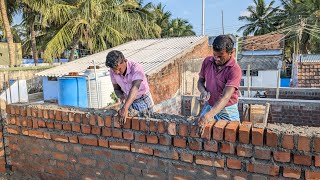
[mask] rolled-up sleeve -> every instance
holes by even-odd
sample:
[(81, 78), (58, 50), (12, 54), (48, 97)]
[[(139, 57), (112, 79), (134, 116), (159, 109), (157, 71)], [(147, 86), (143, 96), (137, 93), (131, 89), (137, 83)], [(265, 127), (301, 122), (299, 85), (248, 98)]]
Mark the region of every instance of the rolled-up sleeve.
[(238, 66), (234, 66), (231, 71), (227, 79), (227, 81), (226, 86), (233, 87), (234, 87), (238, 90), (239, 88), (242, 76), (242, 71), (240, 67)]

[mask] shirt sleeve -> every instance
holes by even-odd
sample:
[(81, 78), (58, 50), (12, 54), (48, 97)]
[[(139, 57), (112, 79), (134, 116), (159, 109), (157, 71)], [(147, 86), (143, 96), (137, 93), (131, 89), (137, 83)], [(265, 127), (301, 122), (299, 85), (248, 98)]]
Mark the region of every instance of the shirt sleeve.
[(111, 69), (110, 71), (110, 76), (112, 84), (118, 84), (115, 79), (114, 74)]
[(139, 80), (144, 80), (145, 75), (143, 69), (141, 65), (137, 64), (135, 66), (134, 65), (132, 70), (133, 72), (132, 81)]
[(239, 66), (235, 66), (231, 71), (231, 72), (228, 77), (227, 80), (226, 86), (233, 87), (234, 87), (238, 90), (239, 88), (242, 76), (242, 71), (240, 67)]

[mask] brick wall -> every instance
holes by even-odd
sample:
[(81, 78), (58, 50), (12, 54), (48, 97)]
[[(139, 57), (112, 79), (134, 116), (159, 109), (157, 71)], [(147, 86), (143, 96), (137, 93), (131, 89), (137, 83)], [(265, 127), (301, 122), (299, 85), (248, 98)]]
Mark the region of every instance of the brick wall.
[(199, 45), (195, 47), (192, 51), (181, 57), (176, 59), (171, 63), (167, 65), (158, 72), (154, 73), (149, 76), (148, 77), (148, 81), (150, 88), (151, 94), (153, 95), (153, 99), (156, 104), (169, 99), (180, 89), (182, 80), (181, 78), (182, 70), (183, 63), (190, 60), (198, 58), (203, 58), (207, 56), (212, 55), (212, 47), (209, 47), (208, 44), (207, 39), (206, 41)]
[(218, 179), (277, 179), (281, 178), (312, 179), (320, 177), (320, 143), (319, 128), (311, 128), (307, 131), (301, 127), (271, 125), (266, 128), (254, 127), (249, 123), (237, 124), (221, 120), (206, 127), (204, 135), (200, 138), (195, 132), (197, 127), (186, 120), (167, 116), (162, 119), (150, 119), (128, 118), (123, 128), (109, 115), (99, 111), (89, 112), (85, 110), (53, 109), (49, 107), (39, 106), (11, 105), (8, 120), (10, 156), (13, 170), (21, 172), (43, 179)]
[(320, 127), (320, 102), (318, 101), (303, 100), (275, 99), (263, 99), (265, 98), (255, 99), (241, 98), (239, 101), (239, 110), (241, 119), (243, 119), (243, 104), (253, 104), (265, 105), (267, 102), (270, 103), (270, 109), (268, 118), (268, 122), (275, 123), (285, 123), (292, 124), (298, 126), (311, 126)]
[[(282, 99), (296, 99), (313, 100), (320, 100), (320, 88), (311, 88), (313, 89), (307, 88), (280, 88), (279, 93), (279, 98)], [(276, 96), (276, 89), (266, 89), (267, 93), (267, 98), (275, 98)]]
[(311, 88), (309, 87), (316, 88), (320, 88), (320, 63), (299, 63), (298, 68), (298, 87), (304, 87)]

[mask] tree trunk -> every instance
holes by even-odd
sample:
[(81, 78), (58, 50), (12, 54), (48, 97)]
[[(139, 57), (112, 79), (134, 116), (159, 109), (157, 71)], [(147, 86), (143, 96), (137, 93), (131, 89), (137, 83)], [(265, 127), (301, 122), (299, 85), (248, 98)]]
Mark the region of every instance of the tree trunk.
[(38, 53), (36, 45), (36, 33), (34, 29), (34, 22), (32, 22), (30, 23), (31, 39), (31, 45), (33, 57), (35, 65), (36, 66), (38, 62)]
[(15, 47), (13, 42), (13, 38), (9, 21), (7, 13), (6, 5), (5, 4), (5, 0), (0, 0), (0, 9), (1, 15), (3, 22), (5, 32), (7, 41), (8, 42), (9, 56), (9, 66), (12, 67), (14, 66), (15, 62)]
[(74, 39), (71, 45), (71, 50), (69, 58), (69, 62), (73, 61), (74, 60), (74, 56), (77, 44), (78, 44), (79, 40), (77, 37), (76, 39)]

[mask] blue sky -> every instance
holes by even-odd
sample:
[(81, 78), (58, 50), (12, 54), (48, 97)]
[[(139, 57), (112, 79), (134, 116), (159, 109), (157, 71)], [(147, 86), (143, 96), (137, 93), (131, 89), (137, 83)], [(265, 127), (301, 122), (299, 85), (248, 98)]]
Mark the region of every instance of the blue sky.
[[(217, 35), (222, 34), (221, 13), (223, 9), (224, 15), (224, 25), (225, 33), (228, 34), (228, 33), (237, 34), (241, 36), (241, 32), (237, 32), (238, 28), (245, 24), (245, 22), (239, 21), (238, 18), (240, 16), (248, 13), (246, 9), (249, 5), (253, 5), (253, 0), (205, 0), (205, 35)], [(201, 35), (202, 29), (201, 30), (202, 16), (202, 0), (145, 0), (144, 2), (146, 3), (150, 1), (157, 5), (160, 1), (165, 6), (165, 10), (171, 12), (173, 18), (181, 18), (186, 19), (192, 24), (195, 31), (197, 35)], [(19, 16), (14, 19), (14, 23), (21, 21), (21, 16)], [(269, 4), (271, 0), (265, 0), (266, 3)], [(276, 4), (279, 5), (279, 1), (276, 0)]]

